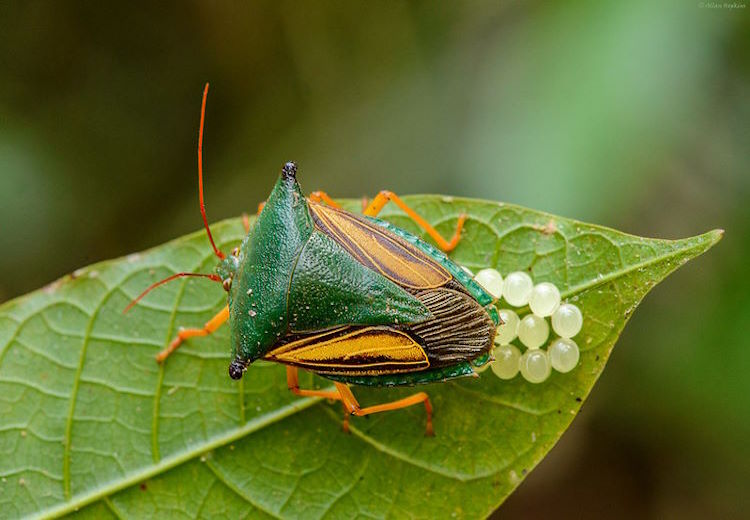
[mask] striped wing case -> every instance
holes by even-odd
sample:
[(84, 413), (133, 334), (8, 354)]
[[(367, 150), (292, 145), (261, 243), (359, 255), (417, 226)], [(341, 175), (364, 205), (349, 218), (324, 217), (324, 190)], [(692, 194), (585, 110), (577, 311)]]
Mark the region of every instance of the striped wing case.
[[(292, 333), (285, 337), (266, 355), (267, 359), (305, 368), (332, 378), (351, 376), (366, 379), (387, 375), (436, 371), (470, 361), (488, 352), (492, 348), (496, 324), (485, 309), (443, 264), (450, 261), (443, 257), (434, 257), (369, 219), (329, 206), (311, 202), (309, 206), (316, 229), (332, 239), (361, 264), (396, 284), (415, 297), (429, 310), (431, 318), (414, 323), (403, 323), (375, 326), (346, 325), (316, 332)], [(407, 377), (402, 384), (413, 383)]]

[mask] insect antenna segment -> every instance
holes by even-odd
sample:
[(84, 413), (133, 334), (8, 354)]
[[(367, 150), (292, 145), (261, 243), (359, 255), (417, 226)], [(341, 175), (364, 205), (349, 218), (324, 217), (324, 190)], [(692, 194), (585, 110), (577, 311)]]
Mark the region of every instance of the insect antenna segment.
[[(222, 260), (226, 258), (225, 254), (216, 247), (207, 219), (205, 208), (203, 188), (203, 177), (202, 156), (203, 134), (207, 96), (210, 83), (206, 83), (204, 89), (202, 99), (198, 141), (198, 164), (199, 186), (199, 197), (200, 209), (205, 228), (210, 242), (216, 256)], [(157, 287), (175, 279), (183, 277), (202, 277), (210, 279), (217, 282), (222, 282), (221, 278), (215, 274), (181, 272), (172, 275), (151, 285), (138, 296), (123, 310), (123, 314), (127, 312), (141, 300), (144, 296)]]
[(225, 257), (224, 253), (217, 248), (214, 242), (207, 219), (204, 201), (203, 184), (202, 152), (203, 138), (203, 132), (205, 116), (206, 101), (209, 87), (209, 83), (206, 83), (203, 94), (201, 108), (201, 113), (199, 130), (198, 149), (198, 162), (199, 184), (199, 196), (200, 208), (205, 228), (207, 232), (209, 240), (217, 257), (223, 260)]
[(159, 286), (160, 286), (178, 278), (187, 277), (200, 277), (207, 278), (213, 281), (221, 283), (221, 278), (216, 274), (182, 272), (181, 272), (180, 272), (152, 284), (138, 296), (130, 302), (127, 307), (123, 310), (123, 314), (127, 313), (135, 305), (152, 290)]

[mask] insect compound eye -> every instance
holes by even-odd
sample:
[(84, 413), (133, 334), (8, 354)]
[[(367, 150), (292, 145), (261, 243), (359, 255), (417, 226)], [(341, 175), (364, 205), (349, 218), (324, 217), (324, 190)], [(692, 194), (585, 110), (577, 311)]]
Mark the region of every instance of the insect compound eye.
[(230, 377), (234, 380), (238, 380), (242, 378), (244, 372), (244, 368), (243, 364), (239, 361), (235, 359), (229, 366), (228, 372)]
[(229, 292), (230, 289), (232, 284), (232, 278), (227, 278), (222, 281), (222, 285), (225, 291)]

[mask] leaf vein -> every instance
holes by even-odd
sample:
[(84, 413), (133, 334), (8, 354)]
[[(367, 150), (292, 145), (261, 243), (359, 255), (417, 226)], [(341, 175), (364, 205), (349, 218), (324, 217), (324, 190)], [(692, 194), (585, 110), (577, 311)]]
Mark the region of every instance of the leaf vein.
[(281, 519), (282, 517), (258, 503), (245, 493), (233, 482), (224, 475), (214, 464), (210, 459), (206, 459), (205, 465), (209, 468), (216, 478), (216, 480), (220, 482), (234, 493), (256, 509), (265, 513), (274, 518)]

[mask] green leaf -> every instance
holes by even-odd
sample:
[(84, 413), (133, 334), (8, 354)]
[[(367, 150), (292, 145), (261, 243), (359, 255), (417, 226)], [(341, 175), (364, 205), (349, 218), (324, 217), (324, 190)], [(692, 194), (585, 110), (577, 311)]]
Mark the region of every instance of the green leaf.
[[(460, 212), (469, 214), (462, 241), (451, 256), (471, 269), (493, 266), (503, 273), (529, 269), (535, 281), (551, 281), (560, 288), (564, 299), (578, 303), (584, 314), (584, 328), (576, 338), (582, 350), (580, 365), (568, 374), (553, 374), (544, 384), (532, 385), (519, 378), (503, 382), (487, 371), (479, 378), (426, 386), (435, 406), (435, 438), (423, 437), (424, 412), (421, 406), (352, 420), (351, 435), (341, 432), (342, 406), (307, 398), (296, 398), (286, 390), (284, 367), (261, 362), (253, 365), (239, 385), (228, 378), (229, 346), (226, 328), (211, 337), (190, 340), (161, 367), (153, 359), (175, 334), (178, 326), (200, 326), (225, 304), (222, 287), (201, 279), (179, 280), (154, 291), (126, 316), (121, 311), (147, 285), (177, 271), (209, 272), (216, 262), (203, 232), (192, 234), (148, 251), (84, 268), (38, 291), (0, 306), (0, 509), (8, 517), (49, 517), (73, 513), (93, 517), (351, 517), (355, 516), (480, 517), (493, 511), (555, 444), (575, 416), (602, 371), (615, 341), (638, 303), (653, 286), (686, 261), (706, 251), (721, 238), (721, 230), (678, 241), (645, 239), (511, 205), (434, 196), (413, 196), (405, 199), (448, 237)], [(213, 229), (223, 251), (231, 249), (244, 235), (239, 219), (216, 224)], [(410, 389), (354, 388), (363, 405), (386, 401), (414, 392)], [(424, 234), (398, 210), (387, 208), (384, 217), (418, 235)], [(328, 386), (327, 381), (304, 375), (302, 384)]]

